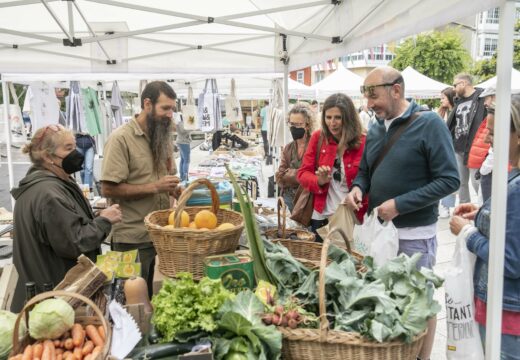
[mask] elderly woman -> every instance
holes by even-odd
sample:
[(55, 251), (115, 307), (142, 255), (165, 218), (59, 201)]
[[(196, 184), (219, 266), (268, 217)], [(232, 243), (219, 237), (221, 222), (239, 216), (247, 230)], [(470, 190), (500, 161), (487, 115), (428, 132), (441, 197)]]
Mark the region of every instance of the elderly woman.
[[(311, 220), (311, 230), (316, 233), (317, 229), (328, 224), (328, 217), (334, 214), (340, 204), (347, 195), (357, 174), (364, 147), (365, 141), (362, 125), (355, 107), (351, 99), (344, 94), (338, 93), (330, 96), (325, 100), (322, 110), (321, 129), (313, 133), (310, 140), (297, 176), (299, 183), (306, 189), (314, 194), (314, 209)], [(361, 221), (367, 208), (366, 197), (362, 209), (355, 214)], [(322, 241), (321, 237), (317, 236), (317, 241)]]
[[(509, 158), (512, 168), (508, 178), (508, 186), (505, 243), (503, 306), (502, 322), (501, 359), (520, 359), (519, 351), (520, 337), (520, 200), (520, 95), (513, 95), (511, 101), (511, 127), (509, 143)], [(482, 339), (484, 343), (486, 332), (486, 313), (488, 269), (490, 235), (490, 225), (491, 197), (479, 208), (473, 204), (461, 204), (455, 210), (455, 215), (450, 222), (450, 229), (456, 236), (464, 230), (468, 250), (474, 253), (477, 257), (474, 273), (475, 319), (479, 324)], [(492, 112), (488, 113), (487, 126), (489, 133), (488, 140), (492, 142), (495, 119)], [(470, 220), (474, 220), (474, 226), (471, 225)]]
[(71, 176), (82, 168), (84, 158), (76, 149), (75, 136), (60, 125), (50, 125), (36, 131), (30, 143), (23, 148), (23, 152), (29, 155), (32, 166), (16, 188), (12, 189), (11, 194), (16, 200), (14, 211), (14, 239), (13, 260), (19, 276), (11, 311), (19, 312), (24, 304), (24, 287), (26, 282), (35, 282), (38, 291), (42, 290), (44, 284), (49, 283), (56, 285), (61, 281), (68, 270), (76, 264), (77, 257), (84, 254), (93, 260), (100, 251), (101, 243), (111, 231), (112, 224), (121, 221), (122, 214), (117, 204), (101, 211), (96, 218), (79, 187)]
[(309, 141), (313, 129), (314, 121), (314, 114), (311, 108), (305, 103), (299, 103), (292, 107), (288, 115), (288, 123), (293, 141), (285, 146), (282, 153), (281, 160), (278, 170), (275, 175), (277, 184), (281, 187), (282, 195), (289, 210), (292, 211), (294, 204), (293, 200), (297, 189), (299, 185), (297, 178), (297, 172), (301, 165), (301, 162)]

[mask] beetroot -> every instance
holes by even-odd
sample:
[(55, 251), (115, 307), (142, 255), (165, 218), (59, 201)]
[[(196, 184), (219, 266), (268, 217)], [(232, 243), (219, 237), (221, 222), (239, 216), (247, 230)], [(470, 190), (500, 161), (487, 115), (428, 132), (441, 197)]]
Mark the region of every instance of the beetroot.
[(289, 328), (293, 329), (297, 328), (298, 324), (296, 320), (294, 319), (290, 319), (289, 318), (288, 323)]

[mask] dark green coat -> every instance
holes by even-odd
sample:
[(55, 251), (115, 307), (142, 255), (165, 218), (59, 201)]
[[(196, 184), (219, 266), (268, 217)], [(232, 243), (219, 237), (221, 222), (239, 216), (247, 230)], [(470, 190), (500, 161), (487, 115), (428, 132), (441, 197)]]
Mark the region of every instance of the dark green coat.
[(101, 242), (107, 237), (111, 229), (111, 224), (106, 218), (100, 217), (95, 218), (90, 206), (79, 187), (73, 180), (65, 181), (59, 178), (48, 170), (31, 167), (24, 179), (20, 181), (18, 188), (13, 188), (11, 192), (16, 201), (14, 212), (14, 226), (13, 261), (19, 275), (17, 286), (11, 307), (12, 311), (17, 312), (23, 307), (25, 296), (25, 282), (34, 281), (37, 287), (37, 291), (42, 291), (43, 283), (51, 283), (56, 285), (61, 281), (68, 270), (76, 264), (76, 260), (82, 253), (93, 260), (100, 251)]

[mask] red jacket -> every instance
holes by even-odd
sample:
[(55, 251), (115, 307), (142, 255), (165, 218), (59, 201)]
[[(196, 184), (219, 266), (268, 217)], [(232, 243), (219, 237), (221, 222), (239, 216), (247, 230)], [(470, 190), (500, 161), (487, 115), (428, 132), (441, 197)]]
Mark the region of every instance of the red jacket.
[(480, 168), (488, 153), (489, 147), (490, 149), (490, 144), (484, 142), (487, 134), (487, 128), (486, 130), (487, 122), (487, 118), (485, 118), (478, 129), (474, 138), (468, 157), (467, 167), (471, 169), (480, 169)]
[[(300, 167), (297, 174), (298, 180), (303, 187), (314, 194), (314, 209), (320, 213), (324, 210), (328, 193), (329, 183), (319, 187), (315, 172), (318, 166), (328, 166), (332, 168), (336, 157), (337, 148), (337, 144), (331, 136), (328, 141), (323, 140), (321, 146), (320, 152), (317, 166), (315, 163), (317, 147), (321, 131), (319, 130), (313, 133), (309, 142)], [(366, 136), (362, 135), (360, 147), (355, 149), (346, 150), (343, 155), (343, 159), (348, 188), (351, 189), (352, 183), (357, 174), (359, 166), (362, 157)], [(367, 198), (363, 198), (363, 207), (355, 214), (361, 223), (367, 208)]]

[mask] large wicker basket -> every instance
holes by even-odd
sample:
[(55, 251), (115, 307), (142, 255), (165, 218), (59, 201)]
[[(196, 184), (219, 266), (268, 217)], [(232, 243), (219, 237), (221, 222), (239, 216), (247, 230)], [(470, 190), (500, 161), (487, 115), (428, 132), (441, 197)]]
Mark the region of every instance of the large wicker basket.
[(103, 326), (105, 333), (105, 343), (101, 352), (94, 360), (102, 360), (107, 358), (110, 352), (111, 340), (111, 330), (106, 319), (103, 315), (98, 307), (91, 300), (84, 296), (77, 293), (59, 290), (40, 293), (28, 301), (17, 317), (13, 332), (13, 346), (10, 357), (13, 357), (19, 354), (22, 354), (26, 346), (35, 342), (35, 340), (30, 337), (27, 332), (20, 341), (18, 337), (20, 321), (24, 320), (28, 324), (28, 313), (31, 308), (38, 303), (44, 300), (55, 297), (66, 298), (73, 298), (79, 300), (90, 307), (90, 309), (94, 312), (95, 316), (76, 316), (74, 322), (83, 325), (90, 325)]
[(325, 283), (325, 272), (330, 239), (326, 238), (321, 249), (319, 281), (319, 297), (320, 329), (314, 329), (278, 327), (283, 336), (282, 355), (285, 360), (312, 360), (316, 359), (339, 360), (347, 359), (352, 360), (415, 360), (424, 340), (425, 332), (415, 338), (413, 342), (407, 343), (400, 341), (395, 341), (380, 343), (365, 339), (359, 333), (330, 330), (326, 314)]
[[(284, 197), (278, 197), (277, 207), (277, 211), (278, 227), (274, 229), (270, 229), (265, 231), (266, 237), (271, 240), (278, 239), (282, 239), (298, 240), (307, 241), (311, 242), (315, 240), (315, 234), (306, 230), (300, 229), (288, 228), (286, 227), (287, 211), (287, 207), (283, 198)], [(296, 237), (296, 239), (291, 238)]]
[[(188, 272), (193, 274), (194, 279), (199, 279), (204, 276), (203, 263), (205, 257), (213, 255), (234, 252), (238, 246), (239, 240), (244, 227), (243, 218), (241, 214), (232, 210), (220, 209), (218, 192), (208, 179), (197, 179), (183, 191), (176, 209), (175, 228), (171, 229), (164, 229), (163, 226), (168, 224), (168, 219), (171, 209), (152, 212), (145, 217), (144, 221), (158, 255), (160, 272), (173, 278), (178, 272)], [(180, 227), (182, 210), (186, 211), (192, 219), (202, 209), (209, 209), (217, 216), (218, 224), (226, 222), (236, 226), (231, 229), (214, 229), (210, 231)], [(212, 207), (184, 207), (194, 189), (200, 185), (204, 185), (208, 187), (211, 193)]]

